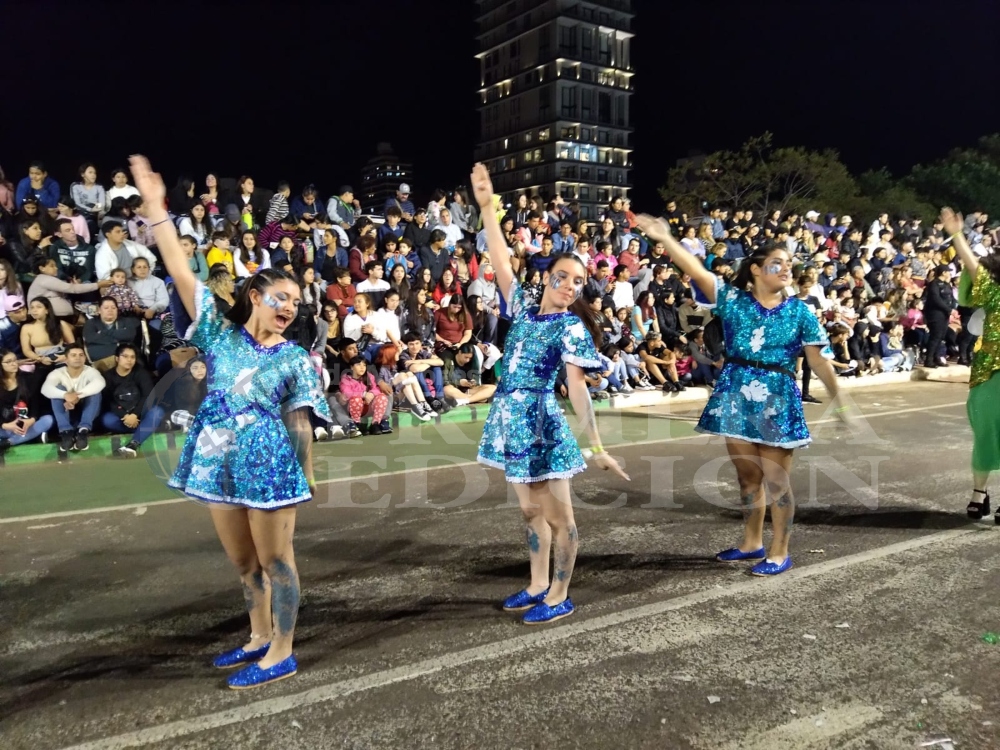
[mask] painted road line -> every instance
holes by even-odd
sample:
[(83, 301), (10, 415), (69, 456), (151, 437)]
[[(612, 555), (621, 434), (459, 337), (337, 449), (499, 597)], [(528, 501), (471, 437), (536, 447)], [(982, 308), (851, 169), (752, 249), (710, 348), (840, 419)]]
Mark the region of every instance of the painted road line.
[[(43, 520), (114, 511), (134, 510), (140, 507), (148, 507), (193, 502), (186, 498), (173, 498), (143, 503), (66, 511), (62, 511), (44, 514), (0, 518), (0, 525)], [(355, 476), (329, 479), (318, 481), (316, 485), (332, 485), (347, 482), (364, 481), (376, 478), (467, 467), (478, 465), (478, 461), (466, 461), (437, 466), (421, 467)], [(865, 415), (865, 419), (870, 419), (967, 405), (962, 401), (921, 407), (915, 407), (886, 411)], [(625, 447), (640, 446), (675, 442), (694, 439), (710, 440), (713, 436), (700, 434), (623, 443), (607, 446), (613, 450)], [(837, 417), (813, 421), (811, 426), (840, 423)]]
[(586, 634), (657, 616), (728, 597), (758, 593), (767, 594), (776, 588), (913, 550), (954, 540), (978, 532), (974, 528), (941, 532), (822, 562), (795, 568), (780, 576), (768, 579), (751, 578), (719, 588), (713, 588), (572, 623), (434, 657), (410, 664), (312, 688), (298, 693), (256, 701), (239, 707), (197, 717), (167, 723), (67, 747), (62, 750), (120, 750), (162, 742), (336, 700), (356, 693), (378, 689), (453, 669), (464, 668), (476, 663), (508, 658), (526, 650), (544, 647)]

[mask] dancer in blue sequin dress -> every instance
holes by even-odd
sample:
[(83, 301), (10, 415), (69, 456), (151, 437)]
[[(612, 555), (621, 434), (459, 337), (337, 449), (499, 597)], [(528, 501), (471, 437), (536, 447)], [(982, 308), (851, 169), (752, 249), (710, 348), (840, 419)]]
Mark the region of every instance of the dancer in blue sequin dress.
[[(829, 342), (812, 309), (796, 297), (786, 298), (782, 291), (790, 283), (792, 260), (783, 245), (765, 245), (744, 260), (731, 286), (724, 283), (674, 239), (665, 220), (641, 216), (638, 225), (653, 241), (663, 241), (674, 264), (686, 273), (723, 322), (727, 360), (696, 429), (725, 438), (727, 449), (737, 471), (745, 528), (743, 544), (719, 553), (716, 558), (723, 562), (756, 561), (751, 573), (763, 576), (780, 574), (793, 566), (787, 547), (795, 513), (790, 478), (794, 449), (810, 443), (799, 390), (795, 381), (795, 362), (800, 349), (835, 400), (840, 400), (836, 375), (822, 352)], [(765, 551), (762, 536), (767, 502), (772, 504), (773, 541), (769, 550)], [(836, 411), (844, 419), (844, 406)]]
[(227, 680), (232, 689), (246, 689), (289, 677), (298, 671), (292, 647), (300, 594), (292, 544), (298, 504), (311, 499), (313, 485), (310, 411), (329, 422), (330, 416), (317, 376), (305, 351), (281, 336), (295, 319), (301, 298), (298, 283), (286, 273), (267, 268), (246, 280), (232, 309), (224, 316), (218, 311), (212, 293), (193, 275), (164, 206), (165, 185), (143, 156), (131, 159), (133, 176), (147, 208), (147, 216), (178, 297), (194, 321), (187, 337), (209, 356), (208, 393), (191, 425), (178, 466), (168, 485), (209, 503), (212, 520), (226, 553), (239, 572), (251, 624), (251, 636), (244, 646), (220, 654), (213, 662), (217, 668), (244, 667)]
[[(586, 267), (573, 255), (557, 255), (550, 265), (541, 303), (537, 306), (525, 298), (511, 267), (509, 250), (492, 207), (492, 185), (486, 168), (478, 163), (471, 176), (476, 198), (481, 208), (491, 262), (513, 321), (505, 340), (501, 378), (485, 425), (478, 456), (479, 462), (504, 470), (507, 481), (513, 485), (525, 518), (531, 571), (531, 584), (502, 603), (505, 611), (527, 611), (522, 621), (531, 625), (551, 622), (574, 613), (568, 590), (578, 548), (578, 537), (570, 496), (569, 478), (586, 469), (585, 459), (555, 397), (554, 386), (560, 367), (565, 364), (569, 397), (586, 430), (597, 465), (628, 478), (616, 461), (603, 451), (584, 372), (602, 368), (594, 342), (602, 335), (588, 307), (579, 299), (586, 279)], [(550, 584), (549, 572), (550, 552), (554, 552), (555, 570)]]

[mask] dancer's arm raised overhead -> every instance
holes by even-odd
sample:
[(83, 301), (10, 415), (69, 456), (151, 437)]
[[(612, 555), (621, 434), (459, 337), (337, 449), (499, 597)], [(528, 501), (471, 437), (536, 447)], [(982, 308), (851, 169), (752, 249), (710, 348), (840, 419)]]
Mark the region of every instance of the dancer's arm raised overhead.
[(136, 188), (139, 190), (144, 203), (146, 215), (153, 230), (161, 256), (168, 274), (173, 280), (176, 291), (187, 312), (194, 319), (197, 314), (195, 299), (197, 276), (190, 270), (187, 257), (179, 242), (177, 233), (164, 205), (166, 190), (161, 175), (153, 171), (146, 157), (139, 155), (130, 156), (130, 166)]
[(950, 208), (946, 207), (942, 209), (940, 217), (946, 232), (950, 237), (958, 255), (973, 281), (978, 270), (979, 260), (969, 245), (964, 235), (964, 226), (962, 214), (957, 214)]
[(705, 267), (703, 261), (685, 249), (683, 245), (676, 241), (671, 233), (669, 225), (664, 219), (659, 219), (642, 213), (637, 218), (636, 226), (652, 240), (664, 243), (668, 254), (675, 265), (684, 273), (689, 275), (693, 283), (697, 286), (709, 303), (715, 303), (717, 277)]
[(481, 163), (477, 163), (473, 168), (470, 179), (476, 200), (480, 208), (483, 225), (486, 232), (487, 249), (496, 277), (497, 288), (509, 305), (513, 302), (508, 298), (514, 278), (514, 272), (511, 264), (509, 248), (503, 234), (492, 203), (493, 188), (488, 169)]

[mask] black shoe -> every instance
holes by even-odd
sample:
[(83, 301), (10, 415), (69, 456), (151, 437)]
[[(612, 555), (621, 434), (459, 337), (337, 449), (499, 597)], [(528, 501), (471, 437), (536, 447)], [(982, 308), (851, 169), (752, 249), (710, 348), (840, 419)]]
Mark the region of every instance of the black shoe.
[(75, 439), (75, 435), (74, 431), (71, 430), (60, 433), (59, 452), (68, 452), (74, 448)]
[(0, 440), (0, 454), (4, 453), (12, 447), (11, 441), (5, 438)]
[(809, 394), (804, 394), (801, 398), (802, 402), (806, 403), (815, 404), (821, 404), (821, 401), (815, 397)]
[(677, 384), (672, 381), (667, 380), (662, 387), (662, 392), (669, 393), (678, 392)]
[[(990, 514), (990, 497), (987, 491), (974, 490), (975, 493), (983, 496), (982, 502), (977, 502), (973, 501), (968, 504), (967, 509), (967, 513), (968, 517), (974, 520), (978, 520)], [(1000, 517), (996, 517), (995, 520), (998, 525), (1000, 525)], [(1000, 509), (997, 513), (1000, 514)]]
[(75, 439), (73, 450), (78, 451), (86, 451), (89, 447), (89, 430), (85, 429), (80, 429), (77, 433)]
[(381, 434), (392, 434), (393, 431), (389, 419), (383, 419), (378, 425)]

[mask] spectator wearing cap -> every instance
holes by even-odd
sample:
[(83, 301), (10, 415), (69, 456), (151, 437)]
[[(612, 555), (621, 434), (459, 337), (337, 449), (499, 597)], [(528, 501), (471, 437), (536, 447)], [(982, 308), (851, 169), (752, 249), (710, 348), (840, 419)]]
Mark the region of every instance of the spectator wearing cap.
[(19, 181), (15, 194), (15, 206), (20, 208), (28, 196), (34, 196), (42, 207), (48, 209), (56, 209), (61, 195), (59, 184), (49, 176), (44, 164), (40, 161), (34, 161), (29, 164), (28, 176)]
[(28, 291), (27, 299), (28, 303), (39, 297), (47, 297), (51, 303), (54, 314), (60, 318), (69, 318), (74, 315), (73, 303), (69, 298), (70, 295), (91, 294), (111, 285), (113, 281), (109, 279), (94, 283), (71, 283), (58, 278), (59, 270), (56, 260), (48, 256), (36, 256), (34, 264), (34, 271), (36, 275)]
[(26, 321), (28, 316), (27, 307), (22, 297), (11, 295), (3, 296), (2, 303), (5, 314), (0, 320), (0, 347), (14, 352), (20, 360), (23, 356), (21, 341), (21, 328)]
[(416, 213), (413, 202), (409, 200), (410, 192), (410, 186), (404, 182), (399, 187), (394, 197), (386, 199), (383, 209), (383, 213), (387, 216), (390, 208), (397, 208), (401, 214), (401, 221), (405, 223), (412, 222)]
[(327, 214), (329, 218), (343, 229), (348, 230), (352, 228), (357, 218), (361, 214), (360, 205), (354, 196), (353, 188), (348, 185), (342, 185), (338, 191), (338, 195), (331, 198), (327, 205)]

